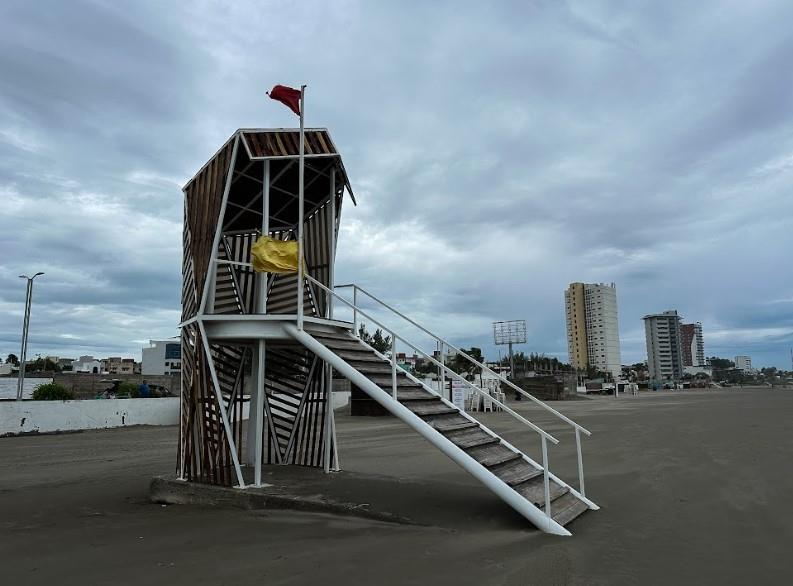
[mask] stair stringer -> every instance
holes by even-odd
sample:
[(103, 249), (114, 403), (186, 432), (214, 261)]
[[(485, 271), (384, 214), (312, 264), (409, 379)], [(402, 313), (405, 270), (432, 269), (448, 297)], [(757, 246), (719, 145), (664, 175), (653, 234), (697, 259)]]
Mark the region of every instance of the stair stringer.
[[(537, 470), (543, 470), (543, 466), (534, 460), (518, 448), (513, 445), (466, 412), (458, 409), (458, 413), (470, 422), (475, 423), (485, 432), (495, 438), (498, 438), (505, 447), (521, 455), (522, 459)], [(566, 488), (577, 498), (589, 507), (590, 510), (600, 510), (600, 506), (583, 495), (576, 489), (548, 470), (549, 480), (553, 481), (564, 488)], [(445, 405), (456, 408), (456, 406), (433, 388), (429, 386), (423, 381), (404, 369), (400, 374), (403, 374), (410, 380), (420, 385), (426, 390), (440, 399)], [(370, 350), (384, 361), (389, 362), (390, 358), (381, 353), (362, 340), (355, 338), (355, 340)]]
[(408, 425), (453, 461), (478, 480), (505, 502), (539, 529), (548, 533), (570, 537), (570, 532), (519, 494), (486, 468), (402, 404), (392, 399), (390, 395), (306, 332), (298, 329), (294, 324), (283, 324), (284, 331), (324, 361), (332, 366), (353, 384), (390, 412)]

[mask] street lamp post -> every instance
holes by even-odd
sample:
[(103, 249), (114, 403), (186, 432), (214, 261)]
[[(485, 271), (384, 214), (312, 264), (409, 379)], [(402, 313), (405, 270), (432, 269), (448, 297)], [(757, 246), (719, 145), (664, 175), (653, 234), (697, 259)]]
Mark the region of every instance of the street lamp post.
[(20, 275), (19, 277), (27, 280), (26, 302), (23, 326), (21, 351), (19, 372), (18, 379), (17, 400), (22, 400), (26, 361), (28, 331), (30, 316), (30, 310), (32, 298), (32, 287), (33, 281), (37, 276), (45, 274), (42, 272), (38, 272), (31, 277), (24, 275)]

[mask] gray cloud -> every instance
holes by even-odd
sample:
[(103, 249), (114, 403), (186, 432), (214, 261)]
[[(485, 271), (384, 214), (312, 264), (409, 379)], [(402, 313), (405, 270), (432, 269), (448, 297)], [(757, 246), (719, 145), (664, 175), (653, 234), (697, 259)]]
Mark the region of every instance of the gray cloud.
[(488, 329), (494, 319), (527, 318), (531, 338), (524, 350), (565, 356), (562, 289), (576, 280), (617, 282), (624, 362), (644, 359), (641, 315), (670, 308), (704, 324), (706, 353), (753, 353), (756, 362), (786, 366), (793, 327), (789, 304), (774, 302), (793, 297), (786, 253), (791, 247), (793, 164), (789, 26), (793, 9), (783, 2), (747, 6), (718, 3), (528, 2), (486, 4), (470, 2), (339, 3), (136, 3), (122, 8), (110, 2), (6, 2), (0, 10), (0, 337), (5, 353), (17, 350), (24, 290), (17, 274), (35, 269), (48, 272), (37, 285), (31, 344), (37, 353), (137, 353), (141, 340), (174, 335), (178, 315), (182, 184), (237, 127), (294, 125), (293, 117), (263, 96), (271, 84), (308, 82), (307, 123), (329, 127), (344, 158), (361, 205), (345, 205), (338, 263), (339, 280), (360, 282), (461, 344), (481, 344), (494, 357)]

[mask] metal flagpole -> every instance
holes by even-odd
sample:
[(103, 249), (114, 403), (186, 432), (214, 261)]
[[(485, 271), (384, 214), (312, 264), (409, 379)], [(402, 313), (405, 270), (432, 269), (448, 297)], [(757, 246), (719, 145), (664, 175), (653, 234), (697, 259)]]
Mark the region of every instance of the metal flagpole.
[[(256, 366), (256, 386), (254, 455), (255, 459), (254, 472), (254, 482), (255, 486), (261, 486), (263, 453), (264, 404), (265, 398), (265, 379), (266, 343), (264, 339), (260, 339), (258, 343)], [(264, 161), (262, 194), (263, 216), (261, 228), (263, 236), (269, 236), (270, 160)], [(266, 314), (268, 274), (261, 272), (258, 276), (259, 280), (259, 291), (257, 313)]]
[(303, 271), (304, 243), (303, 245), (304, 202), (304, 143), (305, 139), (304, 132), (304, 98), (306, 85), (301, 85), (300, 106), (299, 168), (299, 192), (298, 229), (298, 251), (297, 296), (297, 326), (298, 330), (303, 330), (303, 300), (304, 296)]

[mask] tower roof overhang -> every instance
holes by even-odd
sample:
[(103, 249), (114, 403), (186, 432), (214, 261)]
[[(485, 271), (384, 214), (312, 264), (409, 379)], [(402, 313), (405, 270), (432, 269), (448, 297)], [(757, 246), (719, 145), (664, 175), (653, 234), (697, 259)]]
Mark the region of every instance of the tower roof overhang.
[[(299, 160), (299, 141), (300, 133), (299, 128), (243, 128), (234, 132), (229, 138), (183, 187), (183, 191), (187, 190), (191, 184), (201, 173), (226, 147), (238, 135), (250, 161), (263, 160), (276, 160), (280, 161)], [(312, 161), (320, 160), (337, 159), (336, 167), (344, 186), (352, 199), (353, 205), (357, 204), (349, 179), (340, 154), (333, 143), (327, 128), (311, 128), (305, 130), (305, 141), (304, 156), (307, 164)]]

